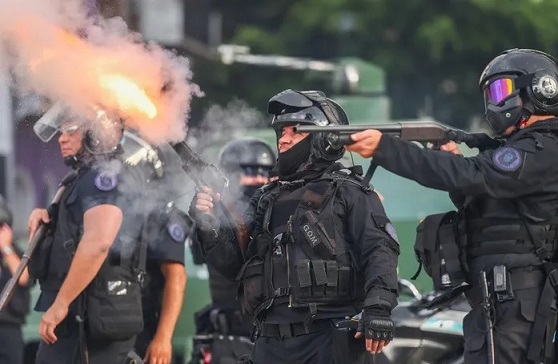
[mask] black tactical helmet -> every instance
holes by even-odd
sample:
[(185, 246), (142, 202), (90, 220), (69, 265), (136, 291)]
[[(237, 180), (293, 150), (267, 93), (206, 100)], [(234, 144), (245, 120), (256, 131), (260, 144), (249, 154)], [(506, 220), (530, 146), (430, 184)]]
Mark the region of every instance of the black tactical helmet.
[(236, 173), (244, 171), (246, 167), (263, 168), (269, 171), (275, 166), (276, 158), (275, 154), (271, 146), (262, 139), (250, 137), (243, 137), (230, 141), (221, 148), (218, 159), (220, 168), (227, 173)]
[[(268, 113), (274, 115), (272, 122), (272, 126), (275, 130), (279, 140), (281, 133), (281, 128), (287, 125), (306, 124), (321, 126), (325, 126), (330, 124), (339, 125), (348, 125), (349, 123), (347, 115), (340, 105), (325, 96), (324, 92), (318, 91), (297, 91), (288, 89), (272, 97), (268, 104)], [(312, 144), (310, 158), (312, 162), (333, 162), (341, 159), (345, 151), (344, 147), (332, 147), (327, 140), (327, 133), (315, 133), (310, 135)]]
[(0, 226), (6, 224), (10, 226), (12, 225), (12, 214), (9, 208), (8, 207), (6, 202), (2, 196), (0, 194)]
[(520, 122), (529, 118), (532, 114), (545, 115), (558, 115), (558, 65), (555, 58), (543, 52), (530, 49), (511, 49), (501, 53), (486, 66), (480, 77), (479, 86), (484, 95), (486, 112), (486, 120), (495, 133), (500, 135), (511, 126), (517, 126)]

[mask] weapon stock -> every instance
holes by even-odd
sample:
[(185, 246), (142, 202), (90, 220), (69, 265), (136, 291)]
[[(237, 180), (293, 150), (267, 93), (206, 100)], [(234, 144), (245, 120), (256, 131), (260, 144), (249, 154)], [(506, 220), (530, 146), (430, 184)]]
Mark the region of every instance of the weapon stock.
[(194, 181), (198, 187), (205, 186), (211, 188), (212, 191), (220, 193), (228, 184), (228, 180), (220, 170), (215, 165), (206, 162), (183, 141), (183, 142), (172, 144), (171, 145), (182, 161), (182, 168)]
[[(204, 187), (209, 187), (212, 191), (221, 193), (228, 185), (228, 180), (220, 170), (214, 165), (205, 161), (184, 142), (170, 144), (182, 161), (182, 168), (194, 181), (198, 188)], [(244, 251), (248, 241), (248, 228), (242, 219), (231, 204), (222, 203), (226, 214), (234, 223), (236, 227), (236, 233), (238, 242), (242, 251)]]
[(360, 125), (337, 125), (319, 126), (298, 124), (294, 127), (294, 131), (298, 133), (313, 133), (324, 132), (328, 133), (327, 140), (332, 146), (337, 148), (343, 145), (348, 145), (354, 143), (350, 138), (350, 134), (370, 129), (378, 130), (385, 134), (395, 135), (404, 140), (425, 143), (429, 142), (441, 145), (451, 141), (459, 143), (464, 143), (471, 148), (487, 149), (500, 146), (500, 141), (489, 136), (483, 133), (468, 133), (458, 129), (454, 129), (442, 123), (431, 121), (412, 121), (410, 122), (396, 122), (380, 124)]
[[(0, 295), (0, 312), (6, 307), (14, 292), (20, 278), (28, 264), (30, 258), (38, 245), (43, 239), (49, 229), (47, 225), (41, 222), (22, 257), (16, 270), (5, 286)], [(47, 209), (50, 217), (54, 218), (57, 207), (68, 184), (70, 184), (78, 175), (74, 172), (70, 172), (62, 181), (51, 203)]]

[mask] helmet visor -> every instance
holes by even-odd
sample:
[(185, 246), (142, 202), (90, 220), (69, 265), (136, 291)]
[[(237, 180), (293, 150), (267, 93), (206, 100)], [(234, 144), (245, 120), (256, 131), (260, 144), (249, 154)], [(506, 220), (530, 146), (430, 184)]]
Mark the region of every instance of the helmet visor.
[(34, 124), (33, 129), (36, 135), (45, 143), (51, 140), (57, 133), (65, 117), (65, 112), (64, 108), (60, 102), (57, 102), (38, 119)]
[(294, 123), (302, 123), (311, 124), (319, 126), (325, 126), (329, 124), (329, 122), (325, 114), (316, 106), (312, 106), (295, 112), (276, 115), (273, 120), (272, 124), (281, 123), (279, 124)]
[(516, 89), (515, 86), (514, 79), (507, 77), (492, 80), (484, 90), (484, 97), (486, 105), (491, 104), (497, 105), (512, 95)]

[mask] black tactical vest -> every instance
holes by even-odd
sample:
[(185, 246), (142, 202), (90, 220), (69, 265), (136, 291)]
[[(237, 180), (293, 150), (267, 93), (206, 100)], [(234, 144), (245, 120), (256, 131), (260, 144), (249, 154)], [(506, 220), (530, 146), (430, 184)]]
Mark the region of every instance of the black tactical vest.
[[(467, 244), (465, 252), (467, 261), (477, 261), (471, 268), (475, 271), (478, 264), (485, 267), (492, 263), (505, 265), (509, 268), (516, 268), (541, 265), (545, 261), (555, 261), (558, 247), (558, 217), (543, 218), (542, 216), (538, 218), (526, 216), (522, 206), (526, 205), (548, 203), (548, 201), (537, 201), (538, 196), (527, 196), (522, 199), (511, 200), (486, 198), (480, 199), (473, 199), (466, 207), (464, 215), (467, 237)], [(553, 203), (558, 206), (558, 195)]]
[(73, 204), (77, 202), (77, 197), (76, 185), (79, 180), (79, 177), (67, 187), (62, 196), (55, 221), (56, 225), (52, 236), (52, 240), (48, 256), (46, 277), (39, 279), (41, 289), (51, 291), (58, 291), (60, 288), (67, 274), (74, 254), (82, 234), (83, 216), (74, 216), (68, 208)]
[[(361, 186), (354, 178), (342, 172), (330, 172), (316, 180), (305, 183), (298, 181), (277, 183), (262, 194), (258, 204), (255, 217), (256, 225), (253, 235), (253, 239), (248, 246), (246, 254), (247, 261), (239, 275), (241, 283), (240, 300), (245, 314), (256, 315), (262, 310), (274, 304), (288, 303), (290, 307), (309, 307), (311, 311), (322, 304), (349, 305), (364, 298), (364, 292), (362, 276), (357, 274), (350, 250), (343, 234), (344, 226), (337, 226), (333, 208), (336, 192), (342, 183), (354, 183)], [(282, 256), (285, 262), (279, 265), (273, 251), (278, 247), (269, 229), (269, 225), (275, 200), (285, 190), (300, 196), (300, 201), (295, 211), (288, 219), (286, 232), (281, 236), (287, 251)], [(284, 286), (273, 286), (280, 281), (272, 277), (286, 277)]]

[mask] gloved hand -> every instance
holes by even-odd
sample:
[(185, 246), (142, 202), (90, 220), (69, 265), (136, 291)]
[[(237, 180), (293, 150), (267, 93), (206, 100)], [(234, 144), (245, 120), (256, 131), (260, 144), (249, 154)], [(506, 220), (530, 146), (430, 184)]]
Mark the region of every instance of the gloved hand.
[(381, 352), (385, 346), (387, 346), (394, 337), (395, 326), (390, 316), (390, 313), (384, 308), (377, 306), (372, 307), (365, 307), (358, 325), (355, 338), (361, 338), (364, 331), (366, 341), (365, 339), (366, 350), (373, 354)]

